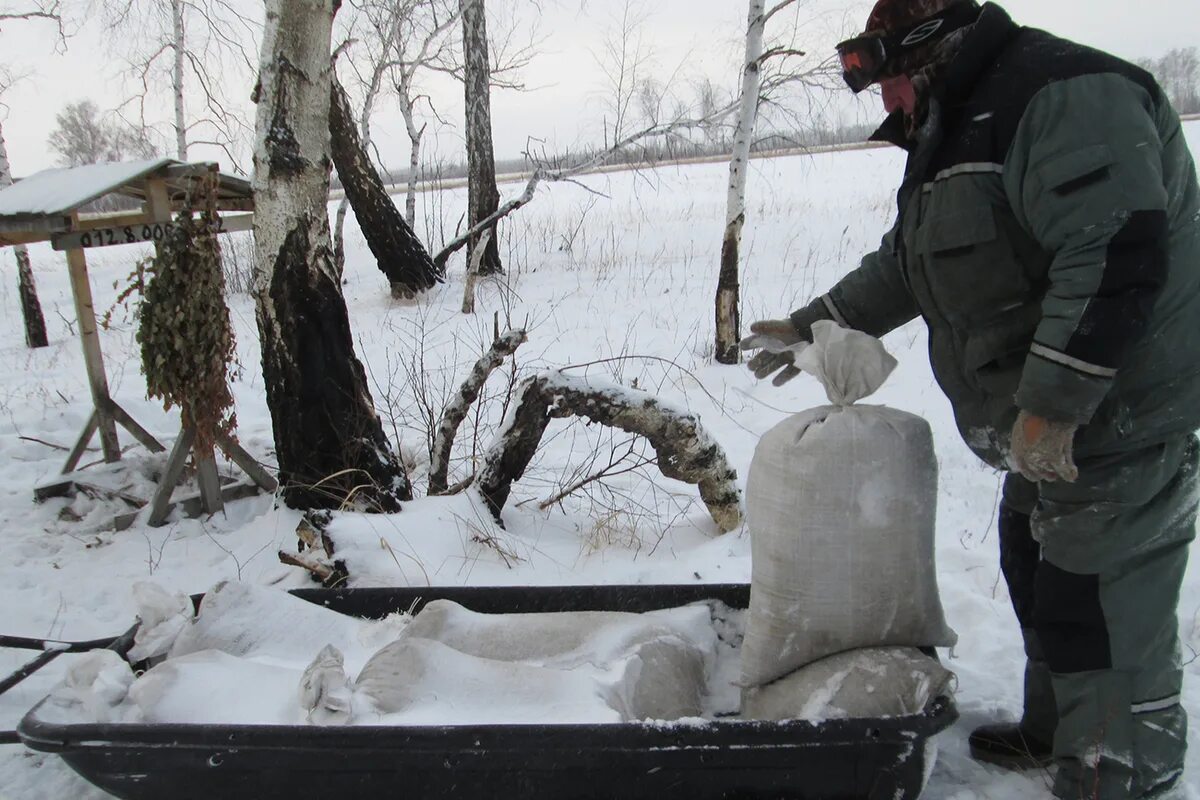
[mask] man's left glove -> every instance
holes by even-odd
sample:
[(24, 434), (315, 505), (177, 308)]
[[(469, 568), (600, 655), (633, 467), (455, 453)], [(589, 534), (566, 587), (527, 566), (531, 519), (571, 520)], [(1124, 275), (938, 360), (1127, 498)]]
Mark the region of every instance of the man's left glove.
[(802, 336), (789, 319), (757, 321), (751, 324), (751, 334), (740, 341), (739, 346), (742, 351), (761, 350), (758, 354), (749, 360), (747, 366), (759, 380), (764, 379), (779, 370), (773, 381), (774, 386), (780, 386), (800, 374), (800, 370), (794, 366), (794, 358), (798, 347), (812, 341)]
[(758, 321), (751, 324), (751, 335), (742, 339), (739, 346), (742, 351), (762, 350), (750, 359), (747, 366), (760, 381), (779, 370), (772, 383), (779, 387), (801, 373), (794, 365), (795, 356), (802, 346), (813, 341), (812, 327), (815, 322), (831, 318), (823, 300), (818, 299), (791, 314), (788, 318)]
[(1077, 423), (1051, 421), (1022, 410), (1012, 430), (1010, 466), (1024, 477), (1035, 482), (1052, 482), (1061, 481), (1072, 483), (1078, 479), (1078, 469), (1074, 461), (1073, 450), (1074, 437), (1078, 427)]

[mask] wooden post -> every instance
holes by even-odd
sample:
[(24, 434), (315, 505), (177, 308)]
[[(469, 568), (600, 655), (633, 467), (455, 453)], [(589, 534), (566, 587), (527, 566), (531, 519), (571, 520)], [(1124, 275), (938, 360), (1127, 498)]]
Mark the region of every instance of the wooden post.
[(154, 222), (170, 222), (172, 218), (172, 210), (169, 191), (165, 182), (158, 178), (150, 178), (146, 184), (146, 192), (148, 212)]
[(111, 412), (111, 403), (99, 339), (92, 295), (88, 278), (86, 260), (82, 249), (76, 248), (66, 251), (72, 290), (84, 353), (85, 365), (97, 417), (102, 449), (106, 463), (112, 463), (120, 460), (120, 448), (116, 430), (115, 420)]
[(277, 490), (278, 482), (247, 452), (238, 444), (230, 438), (222, 434), (217, 434), (217, 443), (227, 456), (251, 478), (257, 486), (267, 493), (271, 493)]
[(210, 454), (204, 457), (196, 457), (197, 476), (200, 492), (202, 509), (205, 513), (212, 514), (223, 510), (224, 506), (219, 475), (214, 457)]
[(161, 478), (151, 502), (151, 509), (148, 524), (154, 527), (162, 525), (173, 508), (171, 496), (180, 479), (195, 438), (195, 430), (189, 426), (184, 426), (169, 455), (164, 474)]
[(75, 470), (98, 427), (99, 423), (97, 412), (94, 408), (82, 432), (73, 449), (71, 450), (63, 470), (63, 475)]

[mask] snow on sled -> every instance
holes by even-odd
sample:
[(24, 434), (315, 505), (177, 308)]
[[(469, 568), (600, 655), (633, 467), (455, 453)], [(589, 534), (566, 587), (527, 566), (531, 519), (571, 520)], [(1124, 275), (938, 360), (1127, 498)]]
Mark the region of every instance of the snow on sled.
[[(71, 703), (53, 693), (27, 714), (17, 729), (24, 744), (36, 750), (58, 754), (84, 778), (121, 798), (319, 798), (334, 797), (495, 798), (767, 798), (897, 800), (918, 797), (933, 765), (933, 737), (958, 716), (950, 696), (930, 696), (919, 712), (892, 716), (764, 721), (739, 718), (738, 658), (749, 585), (704, 585), (297, 590), (289, 595), (271, 590), (218, 587), (208, 598), (226, 597), (227, 615), (201, 624), (172, 632), (171, 656), (135, 681), (122, 662), (134, 642), (125, 636), (74, 681), (94, 688)], [(301, 598), (301, 623), (284, 625), (266, 644), (233, 629), (257, 591), (291, 602)], [(519, 620), (479, 615), (544, 615), (570, 612), (604, 630), (589, 637), (560, 624), (546, 640), (521, 638)], [(706, 622), (716, 650), (705, 662), (702, 697), (686, 690), (699, 617)], [(228, 665), (252, 663), (241, 694), (215, 683)], [(321, 649), (299, 688), (285, 655), (305, 648), (306, 658)], [(396, 612), (416, 612), (408, 638), (394, 639)], [(521, 703), (541, 695), (550, 712), (520, 716)], [(154, 637), (142, 636), (135, 658), (154, 651)], [(682, 709), (700, 712), (677, 720), (651, 718)], [(638, 648), (636, 659), (612, 660), (612, 654)], [(387, 682), (390, 674), (414, 675), (424, 673), (400, 684)], [(495, 688), (482, 703), (470, 687)], [(87, 714), (63, 711), (73, 703), (87, 705)], [(478, 659), (473, 649), (512, 660)], [(361, 676), (348, 689), (344, 676), (351, 671)], [(295, 700), (307, 694), (308, 717)], [(653, 632), (674, 625), (678, 636)], [(587, 696), (587, 680), (603, 690)], [(623, 615), (646, 615), (631, 625)], [(164, 614), (159, 630), (175, 624)]]

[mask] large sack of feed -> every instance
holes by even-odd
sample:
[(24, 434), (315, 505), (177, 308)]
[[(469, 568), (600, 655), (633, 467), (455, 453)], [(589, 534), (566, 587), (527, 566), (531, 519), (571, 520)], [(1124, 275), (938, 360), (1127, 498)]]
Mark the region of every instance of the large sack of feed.
[(897, 717), (922, 713), (934, 698), (952, 691), (954, 675), (934, 659), (913, 648), (867, 648), (832, 655), (807, 665), (780, 679), (764, 686), (742, 689), (742, 718), (764, 720), (797, 719), (819, 721), (828, 719)]
[(452, 601), (441, 599), (429, 602), (406, 627), (403, 635), (438, 641), (464, 653), (504, 661), (520, 661), (566, 668), (579, 664), (611, 661), (640, 643), (675, 635), (702, 652), (712, 652), (717, 644), (709, 607), (702, 604), (645, 613), (594, 611), (492, 614), (475, 612)]
[[(525, 724), (551, 721), (565, 723), (608, 723), (622, 721), (611, 691), (586, 670), (562, 670), (483, 658), (465, 654), (433, 640), (405, 637), (384, 647), (369, 660), (353, 684), (357, 700), (368, 700), (377, 714), (389, 716), (386, 723), (415, 725), (494, 724)], [(369, 716), (357, 713), (358, 721), (367, 723)]]
[(244, 659), (216, 650), (206, 650), (168, 659), (149, 670), (132, 684), (126, 702), (136, 708), (140, 721), (148, 723), (243, 724), (304, 724), (306, 716), (299, 699), (300, 670)]
[(945, 622), (935, 574), (934, 543), (937, 494), (937, 467), (929, 425), (917, 416), (890, 408), (853, 404), (878, 389), (896, 364), (875, 338), (825, 322), (814, 325), (814, 343), (797, 356), (797, 365), (823, 382), (832, 404), (789, 417), (767, 432), (758, 443), (748, 476), (747, 516), (752, 542), (752, 587), (748, 627), (743, 648), (742, 685), (758, 686), (785, 676), (803, 665), (841, 651), (874, 646), (951, 646), (957, 639)]
[(405, 630), (402, 639), (424, 639), (437, 642), (466, 655), (496, 661), (565, 670), (591, 669), (610, 689), (610, 701), (624, 719), (675, 719), (700, 715), (707, 670), (716, 650), (716, 636), (708, 606), (698, 605), (645, 613), (597, 612), (572, 612), (493, 614), (477, 613), (449, 600), (435, 600), (424, 606)]
[(341, 614), (273, 588), (235, 581), (225, 581), (217, 584), (205, 594), (196, 617), (179, 633), (170, 650), (170, 658), (208, 650), (217, 650), (235, 656), (304, 664), (310, 662), (324, 646), (330, 645), (345, 654), (346, 663), (356, 670), (381, 645), (396, 638), (404, 627), (396, 620), (365, 621)]

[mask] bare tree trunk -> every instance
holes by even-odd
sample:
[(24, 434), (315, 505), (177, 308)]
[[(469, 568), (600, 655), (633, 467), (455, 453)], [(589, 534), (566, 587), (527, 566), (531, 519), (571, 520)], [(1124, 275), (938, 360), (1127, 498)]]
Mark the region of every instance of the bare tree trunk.
[(486, 228), (481, 235), (478, 247), (475, 252), (471, 254), (464, 282), (464, 296), (461, 310), (463, 314), (474, 314), (476, 302), (476, 288), (481, 267), (481, 262), (492, 237), (492, 230)]
[(413, 296), (432, 287), (443, 279), (443, 273), (436, 268), (421, 242), (399, 213), (362, 145), (351, 112), (347, 95), (334, 77), (331, 83), (331, 108), (329, 120), (332, 156), (344, 190), (378, 266), (390, 282), (394, 296)]
[(416, 193), (420, 160), (421, 142), (425, 128), (423, 127), (410, 135), (410, 167), (406, 190), (405, 213), (405, 218), (410, 227), (415, 226)]
[(186, 47), (185, 42), (184, 15), (184, 0), (171, 0), (173, 27), (173, 48), (174, 60), (172, 78), (174, 94), (174, 108), (177, 158), (181, 161), (186, 161), (188, 148), (184, 101), (184, 71)]
[[(386, 62), (381, 61), (375, 68), (365, 96), (359, 123), (361, 134), (361, 146), (364, 151), (370, 150), (371, 142), (370, 124), (374, 103), (379, 93), (387, 66)], [(344, 223), (349, 204), (349, 197), (344, 194), (338, 206), (334, 231), (334, 249), (339, 272), (344, 268)], [(409, 225), (413, 227), (410, 220)]]
[[(462, 0), (464, 77), (466, 138), (468, 161), (468, 228), (495, 213), (499, 206), (499, 193), (496, 183), (490, 107), (490, 72), (485, 5), (484, 0)], [(480, 268), (480, 275), (498, 274), (503, 272), (498, 247), (498, 237), (493, 227)], [(468, 246), (467, 261), (471, 264), (471, 256), (480, 239), (474, 238)]]
[(410, 140), (410, 166), (406, 189), (405, 210), (405, 218), (410, 227), (415, 226), (416, 193), (423, 135), (426, 129), (425, 124), (417, 128), (414, 104), (411, 101), (411, 85), (407, 73), (402, 73), (398, 92), (400, 99), (401, 111)]
[[(36, 291), (31, 264), (27, 248), (23, 244), (14, 248), (18, 267), (19, 292), (24, 322), (26, 343), (31, 348), (45, 347), (48, 343), (45, 323)], [(0, 188), (12, 185), (12, 177), (3, 132), (2, 123), (0, 123)]]
[(740, 357), (738, 342), (740, 337), (739, 298), (739, 252), (745, 217), (747, 172), (758, 107), (765, 22), (765, 0), (750, 0), (740, 109), (730, 165), (726, 219), (715, 305), (716, 327), (715, 356), (718, 363), (737, 364)]
[(268, 0), (260, 70), (253, 183), (256, 201), (255, 234), (258, 269), (255, 291), (267, 401), (271, 414), (283, 496), (288, 505), (300, 508), (358, 508), (394, 512), (412, 495), (409, 480), (383, 432), (367, 384), (364, 369), (355, 354), (347, 312), (333, 258), (327, 210), (330, 160), (329, 120), (331, 81), (330, 36), (337, 0)]

